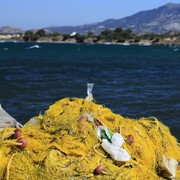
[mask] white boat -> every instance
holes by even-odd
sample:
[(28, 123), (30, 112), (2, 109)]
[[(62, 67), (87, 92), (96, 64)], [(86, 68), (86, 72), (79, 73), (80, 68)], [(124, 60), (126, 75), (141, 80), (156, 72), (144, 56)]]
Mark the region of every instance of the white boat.
[(5, 128), (8, 127), (15, 127), (19, 128), (23, 126), (11, 116), (1, 107), (1, 103), (0, 105), (0, 130)]

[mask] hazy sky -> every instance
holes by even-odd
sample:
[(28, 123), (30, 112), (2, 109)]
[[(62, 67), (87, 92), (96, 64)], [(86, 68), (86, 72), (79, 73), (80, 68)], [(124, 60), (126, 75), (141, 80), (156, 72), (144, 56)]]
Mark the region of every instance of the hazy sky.
[(8, 25), (11, 26), (15, 26), (23, 29), (40, 28), (50, 26), (80, 25), (98, 22), (111, 18), (117, 19), (125, 17), (133, 14), (143, 10), (149, 10), (163, 5), (169, 2), (176, 3), (180, 3), (180, 0), (0, 0), (0, 27)]

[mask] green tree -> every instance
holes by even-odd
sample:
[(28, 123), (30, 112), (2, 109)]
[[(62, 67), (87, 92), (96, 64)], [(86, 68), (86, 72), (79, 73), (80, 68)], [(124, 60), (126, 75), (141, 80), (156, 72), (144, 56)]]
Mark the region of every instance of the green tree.
[(111, 42), (113, 39), (113, 31), (112, 31), (108, 29), (107, 29), (103, 31), (102, 30), (101, 35), (104, 37), (102, 38), (109, 42)]
[(114, 30), (114, 36), (116, 40), (120, 41), (130, 39), (132, 38), (132, 30), (128, 29), (124, 30), (122, 28), (118, 28)]
[(63, 37), (62, 41), (65, 41), (69, 39), (70, 38), (71, 38), (70, 34), (64, 34)]
[(33, 31), (29, 30), (27, 31), (26, 31), (23, 37), (23, 40), (26, 41), (32, 41), (34, 35)]
[(122, 28), (116, 28), (113, 33), (113, 39), (116, 40), (118, 41), (116, 42), (124, 42), (125, 41), (124, 37), (123, 33), (124, 35), (124, 32)]
[(59, 32), (55, 32), (52, 34), (53, 37), (57, 37), (61, 35)]
[(46, 31), (44, 29), (40, 29), (38, 30), (37, 30), (35, 34), (39, 36), (39, 37), (43, 37), (46, 36)]
[(122, 34), (123, 33), (123, 29), (119, 27), (115, 29), (114, 32), (114, 33), (118, 34)]
[(41, 37), (39, 35), (35, 33), (32, 38), (31, 41), (36, 41)]
[(85, 36), (78, 33), (74, 36), (76, 40), (78, 43), (83, 43), (85, 39)]
[(95, 36), (96, 35), (92, 32), (90, 30), (87, 34), (87, 38), (94, 38)]

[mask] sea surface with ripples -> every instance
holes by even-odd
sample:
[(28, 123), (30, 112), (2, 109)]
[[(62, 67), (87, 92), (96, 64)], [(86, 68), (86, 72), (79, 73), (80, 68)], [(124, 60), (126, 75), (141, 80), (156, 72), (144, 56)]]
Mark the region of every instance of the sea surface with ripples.
[(21, 43), (5, 42), (0, 44), (0, 103), (6, 111), (23, 124), (28, 121), (32, 117), (44, 112), (51, 104), (65, 97), (78, 97), (82, 98), (86, 97), (87, 93), (86, 87), (88, 82), (94, 84), (93, 94), (96, 102), (104, 105), (112, 110), (113, 112), (118, 113), (126, 117), (137, 119), (141, 117), (147, 117), (154, 116), (170, 127), (172, 133), (180, 140), (180, 46), (170, 46), (152, 45), (148, 46), (132, 45), (127, 46), (123, 45), (83, 44), (37, 43)]

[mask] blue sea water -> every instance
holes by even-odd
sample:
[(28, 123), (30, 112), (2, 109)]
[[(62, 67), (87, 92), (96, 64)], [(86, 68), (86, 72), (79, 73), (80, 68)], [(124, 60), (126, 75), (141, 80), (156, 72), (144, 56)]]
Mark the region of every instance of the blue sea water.
[(173, 135), (180, 139), (180, 46), (167, 46), (153, 45), (149, 46), (131, 45), (127, 46), (119, 45), (81, 44), (38, 43), (40, 44), (30, 43), (9, 43), (0, 43), (0, 103), (6, 111), (23, 124), (32, 117), (44, 112), (53, 103), (65, 97), (78, 97), (83, 98), (87, 96), (86, 87), (88, 82), (95, 83), (93, 91), (94, 98), (97, 103), (103, 104), (114, 112), (127, 117), (136, 118), (154, 116), (165, 124), (169, 126)]

